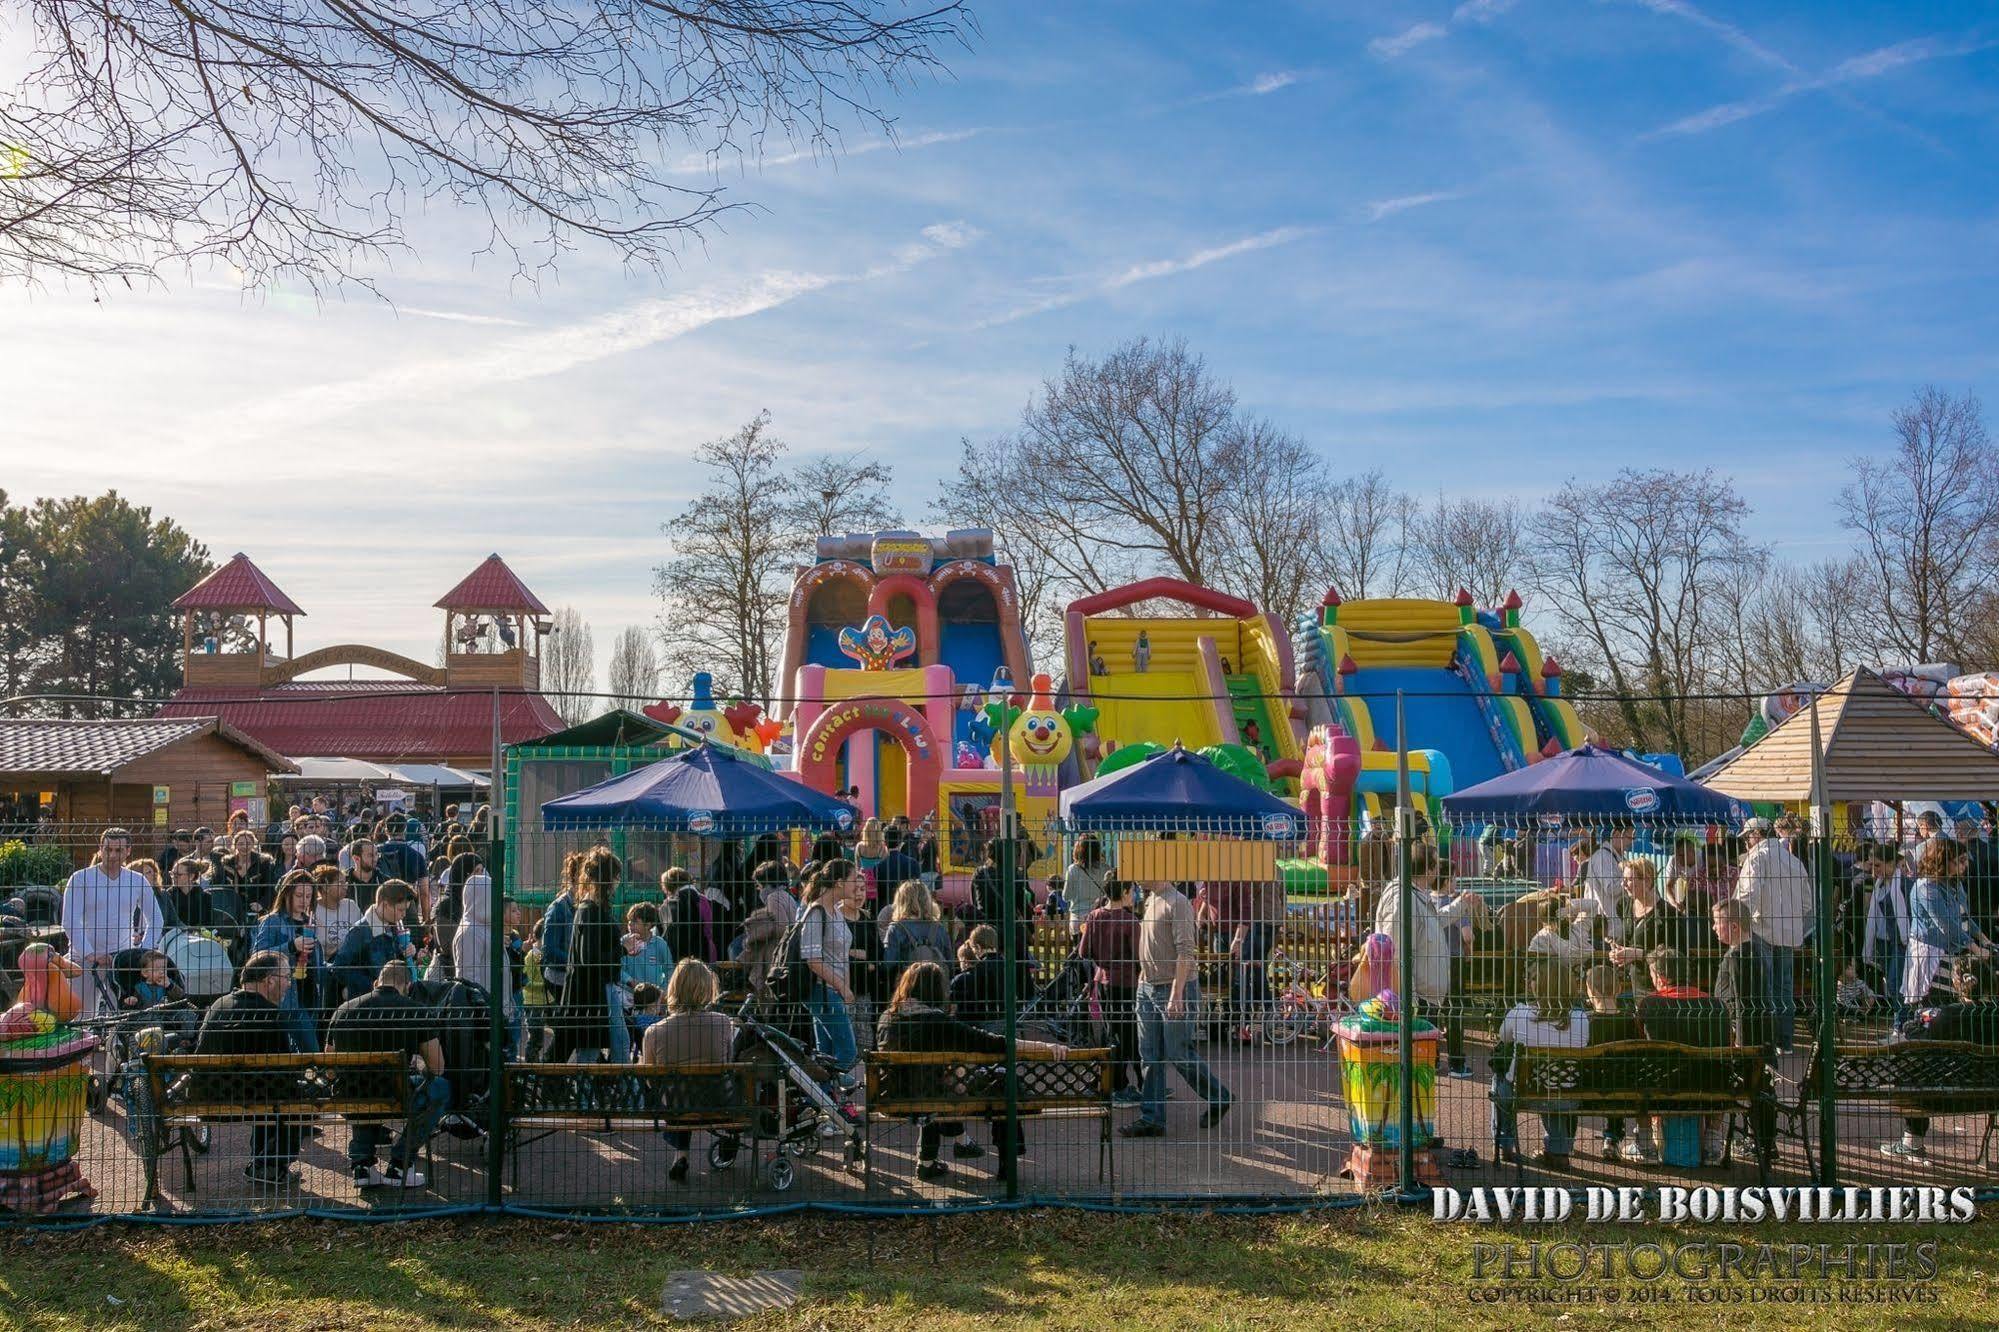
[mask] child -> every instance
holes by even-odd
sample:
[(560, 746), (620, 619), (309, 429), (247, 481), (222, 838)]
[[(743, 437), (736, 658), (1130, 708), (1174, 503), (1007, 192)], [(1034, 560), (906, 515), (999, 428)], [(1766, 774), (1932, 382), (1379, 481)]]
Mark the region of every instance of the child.
[(620, 982), (629, 988), (643, 983), (662, 988), (672, 968), (672, 954), (666, 940), (660, 936), (661, 921), (658, 907), (644, 902), (631, 906), (626, 915), (627, 933), (623, 936), (624, 954), (621, 963)]
[(138, 981), (134, 985), (132, 994), (126, 997), (122, 1006), (130, 1009), (151, 1008), (184, 1000), (186, 995), (171, 980), (168, 957), (158, 950), (150, 950), (143, 955)]
[(1843, 1018), (1863, 1018), (1872, 1013), (1877, 1006), (1878, 998), (1872, 989), (1858, 975), (1856, 962), (1849, 960), (1844, 964), (1835, 992), (1837, 1013)]
[(537, 919), (530, 928), (522, 958), (522, 981), (519, 991), (522, 1000), (525, 1035), (524, 1058), (532, 1061), (540, 1057), (549, 1034), (548, 1017), (555, 995), (544, 970), (541, 936), (544, 917)]
[(170, 1038), (191, 1038), (197, 1029), (198, 1017), (181, 987), (172, 982), (168, 956), (157, 950), (150, 950), (143, 955), (139, 977), (120, 1006), (128, 1010), (160, 1010), (148, 1013)]
[[(1636, 1016), (1619, 1010), (1625, 987), (1623, 971), (1612, 965), (1600, 963), (1589, 967), (1585, 974), (1585, 989), (1590, 1006), (1588, 1044), (1594, 1046), (1644, 1039), (1644, 1032)], [(1625, 1135), (1626, 1121), (1619, 1116), (1606, 1119), (1602, 1151), (1605, 1160), (1621, 1159), (1636, 1164), (1653, 1164), (1657, 1160), (1649, 1117), (1641, 1117), (1636, 1132), (1627, 1139)]]
[(645, 1031), (662, 1017), (663, 992), (659, 986), (642, 982), (631, 986), (631, 993), (633, 1009), (632, 1022), (637, 1033), (642, 1037)]

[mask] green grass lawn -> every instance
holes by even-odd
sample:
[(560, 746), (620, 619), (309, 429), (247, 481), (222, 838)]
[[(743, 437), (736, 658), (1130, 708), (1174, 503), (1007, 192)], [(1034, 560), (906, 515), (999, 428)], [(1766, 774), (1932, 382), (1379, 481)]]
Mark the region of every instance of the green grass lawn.
[(926, 1220), (806, 1216), (704, 1225), (616, 1226), (502, 1220), (370, 1225), (310, 1221), (173, 1229), (110, 1226), (79, 1233), (0, 1232), (0, 1327), (340, 1329), (619, 1327), (670, 1323), (658, 1310), (666, 1275), (687, 1267), (743, 1274), (762, 1269), (803, 1269), (806, 1295), (792, 1310), (749, 1318), (738, 1326), (777, 1329), (922, 1329), (926, 1332), (1021, 1328), (1416, 1328), (1709, 1326), (1959, 1328), (1991, 1324), (1999, 1287), (1999, 1232), (1989, 1218), (1965, 1227), (1593, 1227), (1587, 1239), (1768, 1242), (1940, 1241), (1939, 1303), (1886, 1309), (1868, 1306), (1688, 1308), (1478, 1306), (1467, 1297), (1473, 1240), (1576, 1238), (1578, 1230), (1442, 1226), (1418, 1210), (1381, 1209), (1292, 1217), (1114, 1216), (1072, 1212), (992, 1214), (942, 1220), (935, 1263)]

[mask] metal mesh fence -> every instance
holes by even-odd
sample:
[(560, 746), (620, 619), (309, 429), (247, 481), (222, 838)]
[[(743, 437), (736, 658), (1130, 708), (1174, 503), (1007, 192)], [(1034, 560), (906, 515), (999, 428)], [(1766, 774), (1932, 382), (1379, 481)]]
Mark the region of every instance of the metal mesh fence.
[(1452, 821), (1432, 810), (1400, 840), (1383, 814), (1337, 829), (1167, 817), (1086, 836), (1050, 820), (944, 854), (924, 831), (889, 849), (790, 835), (737, 843), (657, 834), (515, 834), (507, 844), (376, 846), (289, 895), (261, 837), (247, 861), (166, 874), (160, 896), (121, 896), (122, 876), (91, 876), (99, 828), (41, 829), (78, 882), (0, 887), (14, 902), (0, 932), (0, 981), (10, 1002), (74, 958), (81, 1020), (0, 1062), (0, 1203), (11, 1217), (504, 1209), (622, 1215), (810, 1204), (921, 1209), (999, 1201), (1310, 1203), (1428, 1184), (1995, 1183), (1990, 1139), (1999, 1104), (1999, 1005), (1988, 956), (1999, 878), (1986, 830), (1685, 824), (1650, 819)]

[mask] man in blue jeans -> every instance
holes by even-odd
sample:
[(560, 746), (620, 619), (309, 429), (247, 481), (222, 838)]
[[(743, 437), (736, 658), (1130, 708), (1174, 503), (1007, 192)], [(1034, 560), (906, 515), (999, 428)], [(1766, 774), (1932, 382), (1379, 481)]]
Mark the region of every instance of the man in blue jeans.
[[(382, 965), (372, 991), (341, 1004), (329, 1020), (328, 1045), (335, 1052), (395, 1053), (422, 1063), (422, 1074), (412, 1072), (411, 1114), (393, 1138), (386, 1173), (377, 1169), (376, 1158), (390, 1126), (373, 1121), (351, 1123), (348, 1156), (352, 1178), (358, 1187), (423, 1188), (427, 1178), (413, 1167), (417, 1154), (433, 1134), (450, 1103), (450, 1086), (444, 1074), (444, 1059), (431, 1010), (409, 997), (412, 977), (408, 965), (399, 959)], [(375, 1100), (385, 1090), (381, 1087), (342, 1087), (343, 1093)]]
[(1204, 1129), (1218, 1125), (1232, 1107), (1232, 1096), (1193, 1048), (1193, 1022), (1199, 1003), (1197, 976), (1198, 927), (1193, 906), (1179, 885), (1171, 883), (1149, 883), (1139, 931), (1139, 982), (1136, 994), (1139, 1053), (1144, 1072), (1139, 1119), (1119, 1130), (1125, 1138), (1159, 1137), (1165, 1135), (1166, 1069), (1171, 1065), (1206, 1104), (1200, 1123)]

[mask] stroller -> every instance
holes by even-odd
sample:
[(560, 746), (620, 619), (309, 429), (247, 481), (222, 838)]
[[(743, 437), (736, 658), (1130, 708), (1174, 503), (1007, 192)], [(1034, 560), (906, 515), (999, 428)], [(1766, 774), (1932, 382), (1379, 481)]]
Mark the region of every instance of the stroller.
[(1110, 1044), (1108, 1026), (1098, 1005), (1094, 986), (1095, 964), (1071, 952), (1052, 976), (1019, 1010), (1018, 1024), (1024, 1036), (1033, 1028), (1032, 1035), (1081, 1048), (1096, 1048)]
[[(151, 1055), (189, 1053), (195, 1048), (202, 1008), (184, 994), (183, 974), (170, 955), (167, 970), (168, 990), (182, 992), (181, 998), (147, 1007), (138, 992), (146, 949), (134, 947), (115, 953), (109, 966), (98, 971), (99, 1013), (91, 1022), (99, 1030), (103, 1072), (92, 1074), (86, 1095), (89, 1109), (94, 1113), (115, 1097), (123, 1106), (125, 1131), (142, 1144), (162, 1133), (153, 1104), (146, 1062)], [(194, 1153), (207, 1153), (212, 1139), (206, 1124), (180, 1129)]]
[(451, 1089), (451, 1103), (445, 1117), (448, 1132), (454, 1115), (470, 1124), (471, 1132), (461, 1123), (455, 1136), (476, 1136), (488, 1121), (492, 1095), (491, 1062), (492, 1048), (488, 991), (477, 983), (457, 978), (413, 981), (409, 997), (431, 1009)]
[(234, 968), (226, 945), (217, 933), (175, 925), (167, 930), (161, 938), (160, 949), (169, 959), (170, 974), (177, 973), (184, 991), (195, 1004), (203, 1008), (233, 989)]
[[(151, 1048), (160, 1053), (184, 1053), (193, 1050), (201, 1019), (201, 1008), (186, 994), (183, 974), (170, 955), (167, 964), (168, 989), (183, 997), (147, 1007), (138, 992), (146, 949), (134, 947), (114, 953), (109, 966), (97, 970), (99, 1011), (92, 1023), (100, 1028), (103, 1072), (93, 1077), (89, 1095), (92, 1110), (100, 1108), (108, 1097), (124, 1093), (128, 1079), (141, 1077), (140, 1056)], [(139, 1042), (140, 1035), (155, 1028), (161, 1034), (156, 1041)]]
[[(766, 1184), (774, 1191), (787, 1191), (796, 1179), (792, 1161), (816, 1155), (832, 1138), (845, 1137), (843, 1166), (850, 1172), (860, 1169), (865, 1156), (864, 1120), (859, 1110), (838, 1100), (821, 1085), (831, 1075), (799, 1035), (757, 1014), (753, 1001), (745, 1003), (737, 1017), (738, 1030), (733, 1055), (736, 1061), (753, 1065), (759, 1120), (757, 1137), (773, 1140), (778, 1147), (771, 1159), (761, 1165)], [(738, 1134), (718, 1131), (710, 1138), (709, 1165), (723, 1171), (735, 1162), (743, 1144)]]

